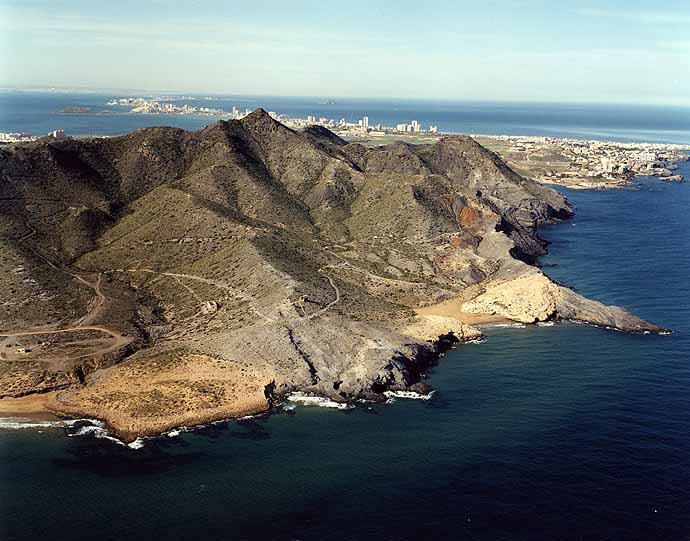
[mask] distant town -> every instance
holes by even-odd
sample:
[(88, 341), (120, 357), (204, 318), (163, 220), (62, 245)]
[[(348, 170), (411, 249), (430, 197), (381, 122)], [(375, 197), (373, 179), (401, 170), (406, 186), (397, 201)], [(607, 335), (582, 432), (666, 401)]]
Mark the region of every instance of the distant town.
[[(292, 118), (285, 114), (269, 111), (270, 116), (290, 127), (297, 129), (312, 125), (320, 125), (330, 129), (340, 136), (359, 136), (366, 135), (375, 137), (393, 133), (421, 133), (438, 134), (438, 127), (431, 125), (426, 129), (418, 121), (413, 119), (408, 123), (398, 124), (394, 127), (387, 127), (380, 124), (370, 125), (368, 116), (364, 116), (356, 122), (349, 122), (343, 117), (339, 121), (324, 117), (308, 116), (304, 118)], [(234, 106), (230, 112), (219, 108), (197, 107), (186, 104), (180, 106), (164, 102), (179, 101), (192, 98), (186, 97), (161, 96), (151, 99), (142, 97), (114, 99), (107, 102), (108, 106), (131, 106), (129, 113), (140, 114), (172, 114), (187, 115), (216, 116), (239, 120), (251, 113), (252, 109), (241, 110)], [(204, 99), (210, 100), (215, 98), (208, 97)]]
[(291, 118), (287, 115), (269, 111), (269, 115), (291, 128), (300, 129), (312, 125), (317, 125), (325, 127), (342, 137), (359, 137), (363, 136), (376, 137), (383, 137), (389, 134), (439, 134), (438, 126), (430, 125), (426, 130), (421, 123), (414, 119), (407, 123), (400, 123), (393, 127), (384, 126), (380, 124), (370, 124), (369, 117), (365, 116), (355, 122), (349, 122), (343, 117), (339, 121), (324, 117), (307, 116), (305, 119), (301, 118)]
[(67, 137), (64, 130), (55, 130), (44, 136), (36, 136), (25, 132), (11, 133), (0, 133), (0, 144), (14, 143), (35, 141), (43, 137), (51, 137), (55, 139), (64, 139)]
[(557, 184), (575, 188), (610, 187), (625, 187), (635, 176), (655, 176), (670, 182), (683, 182), (683, 176), (675, 173), (677, 162), (688, 161), (690, 157), (681, 151), (687, 150), (688, 146), (673, 144), (630, 143), (599, 141), (589, 141), (552, 137), (472, 135), (478, 142), (496, 152), (518, 173), (543, 183)]
[(175, 105), (169, 102), (179, 99), (172, 97), (160, 97), (156, 99), (136, 98), (130, 98), (114, 99), (106, 103), (111, 106), (129, 106), (133, 108), (128, 113), (141, 114), (172, 114), (183, 115), (206, 116), (225, 116), (229, 114), (221, 108), (199, 107), (191, 106), (187, 104), (181, 105)]

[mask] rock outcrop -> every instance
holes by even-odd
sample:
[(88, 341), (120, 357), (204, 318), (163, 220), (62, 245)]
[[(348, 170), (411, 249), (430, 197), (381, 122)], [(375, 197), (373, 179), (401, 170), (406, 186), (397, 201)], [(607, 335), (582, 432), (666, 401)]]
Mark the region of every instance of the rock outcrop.
[(503, 316), (511, 320), (527, 324), (554, 320), (574, 320), (634, 333), (660, 333), (668, 330), (642, 320), (620, 307), (606, 305), (586, 298), (565, 287), (556, 284), (540, 272), (531, 270), (518, 277), (495, 283), (487, 284), (484, 292), (475, 298), (463, 304), (463, 309), (471, 313), (494, 314)]

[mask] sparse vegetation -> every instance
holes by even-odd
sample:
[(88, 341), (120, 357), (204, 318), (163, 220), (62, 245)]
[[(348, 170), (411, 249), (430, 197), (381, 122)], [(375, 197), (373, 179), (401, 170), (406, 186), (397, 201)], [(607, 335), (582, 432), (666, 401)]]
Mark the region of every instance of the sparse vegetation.
[[(282, 126), (260, 110), (240, 121), (220, 122), (194, 133), (172, 128), (150, 128), (112, 139), (45, 141), (0, 150), (3, 289), (1, 327), (6, 330), (55, 329), (70, 325), (77, 327), (84, 314), (125, 341), (105, 358), (96, 352), (108, 336), (88, 334), (60, 345), (48, 335), (49, 346), (19, 363), (0, 356), (0, 394), (18, 394), (9, 390), (18, 373), (28, 374), (22, 393), (70, 386), (51, 402), (57, 410), (96, 414), (128, 434), (205, 419), (240, 411), (240, 397), (269, 383), (278, 395), (297, 388), (322, 393), (339, 400), (415, 383), (437, 347), (419, 338), (430, 329), (415, 309), (459, 296), (468, 288), (495, 275), (511, 248), (527, 260), (544, 252), (534, 228), (540, 222), (571, 215), (563, 196), (518, 176), (496, 156), (467, 137), (446, 137), (431, 145), (392, 144), (375, 148), (345, 142), (324, 129), (301, 134)], [(465, 334), (460, 320), (436, 318), (433, 329), (455, 324), (460, 336)], [(93, 298), (96, 275), (102, 300)], [(62, 363), (45, 364), (52, 354)]]

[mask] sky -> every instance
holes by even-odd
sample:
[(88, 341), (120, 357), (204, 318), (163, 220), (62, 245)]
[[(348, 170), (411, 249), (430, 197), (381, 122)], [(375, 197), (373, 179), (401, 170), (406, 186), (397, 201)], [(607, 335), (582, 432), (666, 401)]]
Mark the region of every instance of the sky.
[(273, 1), (188, 1), (0, 0), (0, 87), (78, 87), (197, 93), (464, 100), (631, 103), (690, 105), (690, 0), (622, 1), (461, 0), (425, 2), (421, 0)]

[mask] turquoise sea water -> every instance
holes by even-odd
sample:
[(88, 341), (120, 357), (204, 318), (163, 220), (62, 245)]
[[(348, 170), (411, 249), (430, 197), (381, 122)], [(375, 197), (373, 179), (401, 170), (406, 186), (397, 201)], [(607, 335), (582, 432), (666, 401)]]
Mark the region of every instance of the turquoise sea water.
[[(690, 144), (690, 107), (639, 106), (627, 105), (509, 103), (358, 100), (339, 100), (334, 105), (323, 105), (323, 99), (243, 96), (226, 97), (214, 101), (183, 101), (173, 103), (220, 108), (231, 111), (233, 104), (242, 110), (260, 107), (303, 119), (309, 115), (354, 121), (368, 114), (371, 126), (380, 123), (389, 127), (416, 119), (426, 128), (431, 124), (446, 132), (485, 134), (542, 135), (587, 139)], [(216, 121), (216, 117), (201, 117), (170, 115), (110, 115), (57, 114), (67, 106), (90, 107), (94, 112), (109, 109), (124, 112), (128, 108), (106, 105), (108, 100), (123, 96), (84, 94), (0, 93), (0, 132), (26, 132), (42, 135), (56, 129), (64, 129), (68, 135), (115, 135), (152, 125), (171, 125), (190, 130), (196, 130)]]
[[(306, 407), (245, 421), (222, 423), (196, 431), (149, 441), (138, 451), (59, 428), (0, 430), (0, 540), (57, 539), (148, 540), (162, 535), (173, 539), (372, 540), (426, 539), (511, 540), (597, 539), (687, 540), (690, 535), (690, 244), (690, 184), (667, 184), (652, 178), (642, 178), (634, 191), (565, 191), (577, 210), (574, 220), (541, 229), (552, 253), (541, 261), (547, 274), (592, 298), (624, 306), (643, 317), (674, 330), (671, 336), (637, 336), (567, 322), (550, 327), (486, 328), (486, 342), (458, 347), (443, 358), (428, 380), (438, 391), (432, 400), (359, 407), (348, 412)], [(679, 172), (690, 176), (687, 162)]]

